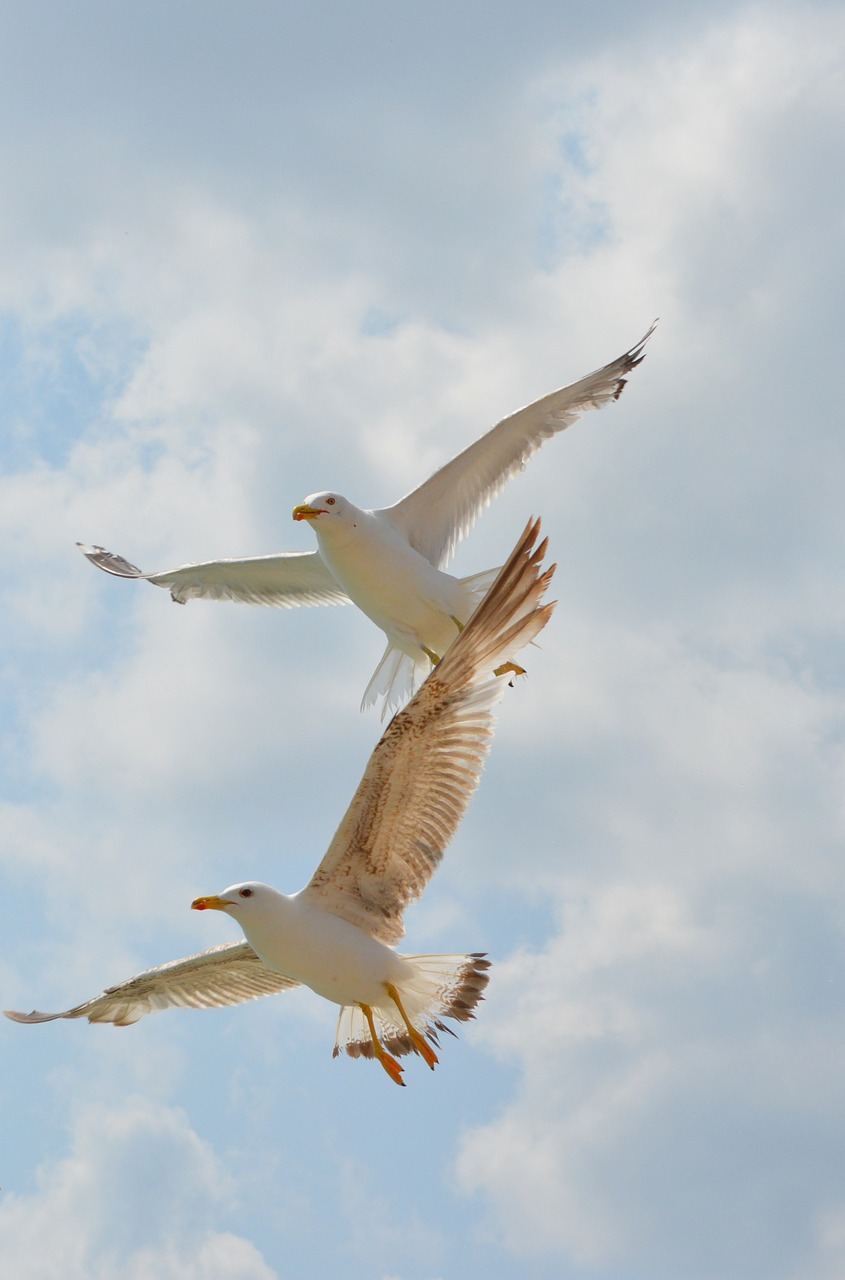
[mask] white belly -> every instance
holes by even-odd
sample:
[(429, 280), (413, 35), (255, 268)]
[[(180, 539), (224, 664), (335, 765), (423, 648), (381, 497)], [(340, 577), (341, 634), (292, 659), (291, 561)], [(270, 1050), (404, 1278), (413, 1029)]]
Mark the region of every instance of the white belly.
[(384, 1003), (386, 982), (401, 983), (413, 969), (404, 958), (357, 927), (294, 896), (289, 898), (283, 927), (263, 930), (259, 927), (245, 932), (250, 944), (268, 968), (300, 981), (328, 1000), (341, 1005), (367, 1004), (378, 1005)]
[(474, 603), (469, 592), (458, 579), (439, 570), (406, 543), (391, 537), (371, 536), (370, 529), (364, 528), (362, 537), (348, 537), (334, 545), (331, 538), (320, 536), (320, 552), (332, 573), (354, 603), (384, 631), (396, 647), (417, 659), (423, 646), (441, 655), (457, 635), (456, 618), (462, 623), (468, 620)]

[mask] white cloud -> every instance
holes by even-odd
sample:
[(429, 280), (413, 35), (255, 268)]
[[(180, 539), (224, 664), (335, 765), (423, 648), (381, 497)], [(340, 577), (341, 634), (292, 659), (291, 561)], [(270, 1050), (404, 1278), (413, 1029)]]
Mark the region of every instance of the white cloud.
[[(498, 967), (485, 1019), (475, 1034), (522, 1067), (522, 1087), (498, 1118), (464, 1133), (457, 1167), (464, 1190), (484, 1193), (492, 1205), (490, 1232), (516, 1254), (564, 1254), (580, 1264), (600, 1269), (634, 1259), (655, 1276), (814, 1274), (822, 1260), (810, 1241), (819, 1204), (838, 1204), (845, 1189), (835, 1153), (845, 1136), (832, 1104), (843, 1062), (836, 996), (818, 993), (831, 959), (842, 952), (841, 937), (816, 915), (811, 899), (803, 928), (789, 899), (755, 901), (728, 894), (694, 912), (665, 888), (618, 883), (565, 911), (563, 933), (537, 955), (521, 955)], [(807, 1179), (808, 1155), (815, 1173)], [(824, 1248), (837, 1248), (832, 1234)]]
[(76, 1280), (271, 1280), (276, 1275), (249, 1241), (219, 1228), (218, 1218), (230, 1207), (234, 1187), (208, 1144), (192, 1130), (183, 1112), (134, 1098), (116, 1109), (88, 1106), (73, 1125), (71, 1152), (65, 1157), (49, 1159), (37, 1172), (38, 1189), (28, 1194), (4, 1193), (0, 1205), (0, 1260), (6, 1273), (27, 1280), (42, 1280), (59, 1275)]

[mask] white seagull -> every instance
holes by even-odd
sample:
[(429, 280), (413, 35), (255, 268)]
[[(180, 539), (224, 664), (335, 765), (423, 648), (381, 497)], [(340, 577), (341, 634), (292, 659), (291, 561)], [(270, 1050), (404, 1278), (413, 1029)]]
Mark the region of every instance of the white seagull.
[(195, 898), (193, 908), (226, 911), (241, 927), (247, 940), (219, 945), (195, 955), (152, 968), (63, 1013), (5, 1011), (15, 1022), (38, 1023), (61, 1018), (79, 1018), (125, 1026), (158, 1009), (233, 1005), (304, 984), (340, 1007), (334, 1052), (377, 1058), (393, 1081), (403, 1084), (400, 1056), (416, 1051), (433, 1070), (439, 1033), (449, 1030), (443, 1019), (470, 1020), (487, 984), (489, 963), (482, 953), (455, 955), (401, 955), (392, 947), (403, 935), (403, 910), (420, 896), (437, 867), (477, 785), (494, 727), (493, 711), (507, 681), (489, 674), (538, 634), (547, 623), (554, 604), (540, 604), (555, 568), (541, 571), (546, 541), (535, 550), (540, 523), (530, 522), (482, 604), (406, 708), (395, 717), (374, 750), (355, 795), (312, 879), (302, 891), (289, 897), (262, 883), (240, 883), (217, 895)]
[(223, 599), (287, 608), (303, 604), (355, 603), (387, 636), (388, 645), (365, 691), (361, 707), (368, 707), (384, 696), (383, 712), (405, 700), (447, 649), (491, 585), (497, 568), (460, 579), (443, 571), (456, 546), (488, 504), (548, 438), (564, 430), (586, 410), (598, 408), (620, 396), (627, 376), (643, 359), (643, 347), (655, 328), (653, 324), (640, 342), (606, 366), (508, 416), (394, 505), (376, 510), (361, 509), (339, 493), (327, 491), (311, 495), (293, 510), (293, 520), (312, 523), (318, 542), (317, 551), (212, 561), (149, 574), (101, 547), (77, 544), (92, 563), (115, 576), (144, 579), (169, 590), (174, 601), (182, 604), (193, 598)]

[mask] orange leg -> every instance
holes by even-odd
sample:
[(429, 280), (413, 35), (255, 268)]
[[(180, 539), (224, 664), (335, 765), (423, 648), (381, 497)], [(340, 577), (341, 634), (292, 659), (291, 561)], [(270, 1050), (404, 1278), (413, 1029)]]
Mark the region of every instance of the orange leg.
[(406, 1013), (397, 990), (393, 984), (385, 983), (387, 992), (396, 1005), (405, 1024), (415, 1051), (421, 1055), (432, 1071), (439, 1060), (430, 1045), (417, 1029), (412, 1024)]
[(381, 1044), (376, 1031), (371, 1006), (361, 1003), (360, 1007), (367, 1021), (373, 1043), (375, 1055), (391, 1079), (398, 1085), (404, 1087), (405, 1082), (402, 1078), (403, 1067), (390, 1055), (386, 1052)]

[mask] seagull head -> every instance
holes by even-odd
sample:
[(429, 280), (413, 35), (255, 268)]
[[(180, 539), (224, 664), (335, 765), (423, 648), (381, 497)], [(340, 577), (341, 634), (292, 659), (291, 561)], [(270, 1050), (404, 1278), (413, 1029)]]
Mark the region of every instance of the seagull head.
[(246, 882), (231, 886), (220, 894), (198, 897), (191, 903), (194, 910), (215, 910), (224, 912), (237, 922), (247, 940), (261, 956), (264, 946), (273, 946), (273, 940), (284, 932), (289, 913), (290, 899), (269, 885), (256, 882)]
[(249, 882), (235, 885), (225, 890), (221, 894), (198, 897), (191, 903), (192, 909), (199, 910), (213, 909), (225, 912), (238, 919), (244, 911), (252, 914), (263, 906), (266, 906), (271, 899), (280, 896), (270, 886), (256, 882)]
[(309, 496), (304, 503), (294, 507), (292, 514), (294, 521), (323, 521), (327, 519), (343, 520), (354, 508), (343, 496), (333, 492), (323, 492)]

